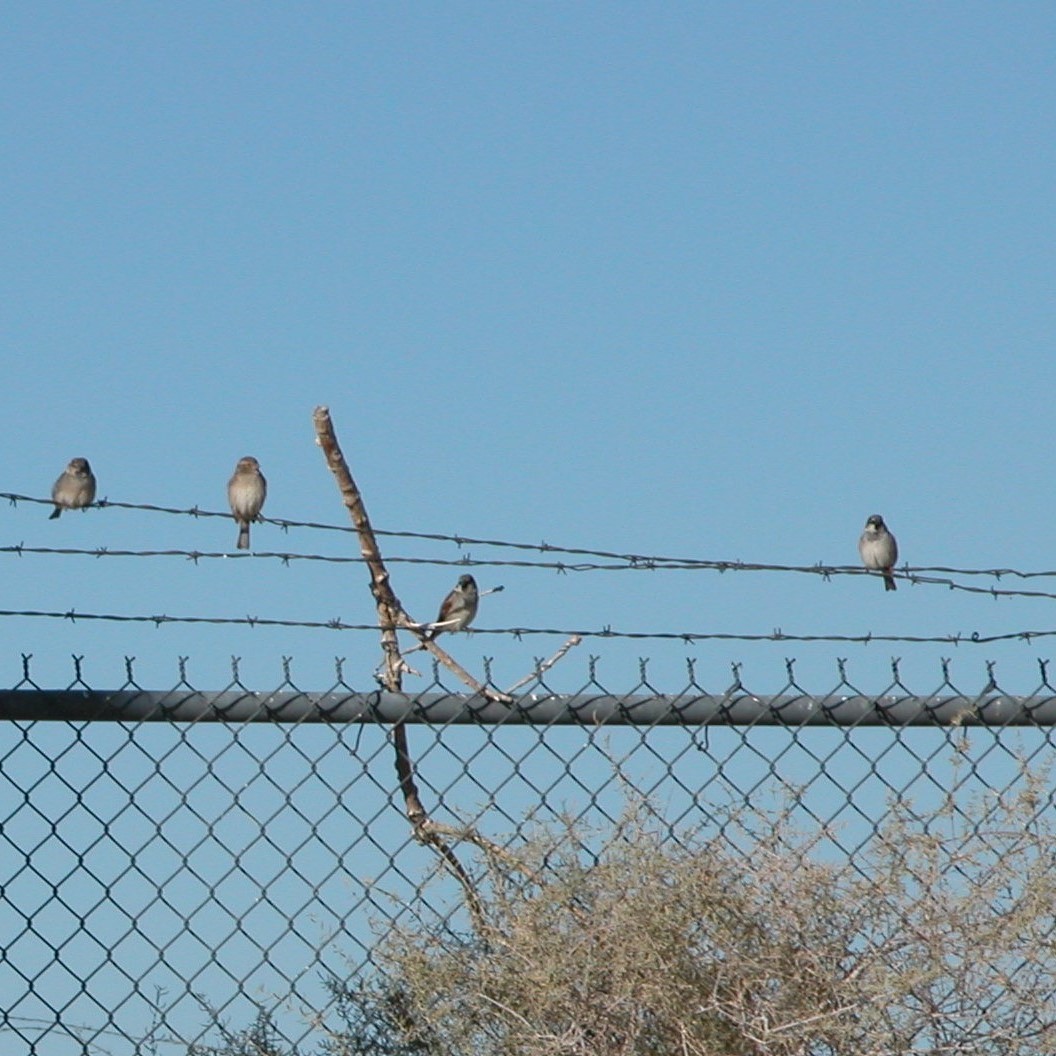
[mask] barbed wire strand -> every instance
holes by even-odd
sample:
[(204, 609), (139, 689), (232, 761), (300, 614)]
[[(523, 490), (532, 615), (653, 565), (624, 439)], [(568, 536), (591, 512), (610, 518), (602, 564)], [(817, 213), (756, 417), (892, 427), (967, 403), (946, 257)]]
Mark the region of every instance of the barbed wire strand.
[[(40, 547), (20, 543), (0, 547), (0, 554), (25, 555), (143, 558), (180, 558), (194, 563), (211, 560), (277, 560), (287, 566), (295, 562), (319, 562), (335, 564), (363, 564), (361, 554), (341, 556), (277, 551), (208, 551), (175, 549), (157, 550), (133, 550), (108, 548)], [(391, 564), (425, 565), (439, 567), (495, 567), (545, 569), (561, 574), (606, 571), (702, 571), (704, 565), (696, 564), (687, 568), (674, 564), (644, 564), (640, 561), (604, 564), (583, 562), (577, 563), (477, 558), (467, 555), (457, 559), (393, 556), (386, 559)], [(993, 597), (1010, 597), (1056, 600), (1056, 592), (975, 586), (959, 583), (953, 579), (919, 574), (919, 570), (908, 566), (898, 572), (898, 578), (911, 585), (941, 586), (950, 590)], [(805, 573), (818, 575), (827, 580), (837, 576), (868, 576), (877, 574), (858, 566), (822, 566), (738, 565), (736, 570)]]
[[(776, 629), (769, 633), (620, 631), (607, 627), (592, 630), (576, 629), (511, 627), (507, 628), (474, 628), (467, 636), (507, 636), (517, 639), (532, 636), (578, 636), (583, 638), (676, 641), (687, 643), (710, 641), (771, 642), (820, 642), (858, 644), (886, 643), (925, 644), (987, 644), (1006, 641), (1029, 641), (1056, 636), (1056, 630), (1026, 630), (986, 635), (977, 632), (937, 635), (857, 634), (796, 634)], [(381, 628), (376, 624), (349, 624), (338, 618), (322, 621), (311, 621), (251, 616), (219, 617), (91, 613), (72, 609), (64, 611), (19, 610), (0, 610), (0, 617), (53, 619), (72, 622), (97, 621), (128, 623), (149, 623), (159, 627), (169, 624), (237, 625), (251, 627), (277, 627), (377, 633)]]
[[(792, 565), (724, 559), (705, 559), (626, 553), (598, 549), (566, 547), (543, 542), (529, 543), (441, 533), (375, 529), (379, 536), (451, 543), (461, 547), (474, 545), (595, 558), (620, 563), (612, 566), (587, 565), (556, 562), (524, 563), (524, 567), (553, 568), (558, 571), (590, 571), (615, 569), (691, 571), (695, 570), (777, 572), (812, 574), (824, 577), (841, 574), (867, 574), (864, 569), (854, 566), (829, 565), (821, 562), (810, 565)], [(948, 581), (925, 579), (930, 574), (1029, 579), (1056, 577), (1056, 570), (1022, 570), (1011, 568), (974, 569), (945, 566), (904, 566), (895, 569), (901, 577), (911, 582), (933, 582), (939, 585), (950, 585)], [(203, 509), (198, 507), (179, 508), (104, 499), (92, 505), (101, 509), (113, 508), (199, 518), (220, 518), (230, 520), (230, 512)], [(296, 528), (354, 534), (354, 529), (348, 526), (261, 516), (260, 522), (287, 530)], [(15, 493), (0, 492), (0, 497), (15, 506), (20, 502), (53, 506), (52, 500)], [(482, 559), (448, 562), (414, 558), (403, 558), (407, 562), (445, 564), (501, 564)], [(990, 588), (960, 588), (990, 594)], [(1055, 593), (1023, 596), (1056, 597)], [(318, 560), (342, 560), (318, 555)], [(175, 552), (192, 556), (196, 551)], [(506, 564), (518, 567), (513, 561)]]

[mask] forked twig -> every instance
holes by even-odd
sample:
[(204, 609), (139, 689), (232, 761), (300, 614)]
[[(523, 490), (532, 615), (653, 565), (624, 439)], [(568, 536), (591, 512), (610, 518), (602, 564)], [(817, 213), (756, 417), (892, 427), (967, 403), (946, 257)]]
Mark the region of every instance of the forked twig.
[(513, 872), (521, 873), (526, 879), (538, 883), (542, 870), (530, 867), (504, 848), (485, 837), (472, 827), (456, 827), (436, 822), (430, 819), (426, 824), (426, 828), (457, 841), (470, 843), (484, 851), (493, 861), (502, 863)]

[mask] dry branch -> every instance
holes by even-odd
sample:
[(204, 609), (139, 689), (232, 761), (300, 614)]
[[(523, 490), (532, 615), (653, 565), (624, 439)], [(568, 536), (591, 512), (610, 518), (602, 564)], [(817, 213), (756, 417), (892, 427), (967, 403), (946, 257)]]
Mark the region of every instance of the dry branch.
[(444, 666), (453, 672), (460, 680), (464, 682), (476, 693), (493, 703), (512, 704), (513, 698), (486, 686), (475, 679), (445, 651), (436, 645), (434, 640), (426, 638), (423, 631), (421, 637), (422, 648), (427, 650)]
[[(381, 682), (389, 692), (402, 692), (402, 675), (410, 670), (399, 650), (397, 628), (403, 628), (418, 635), (421, 645), (476, 693), (493, 702), (512, 704), (513, 698), (479, 683), (430, 638), (426, 636), (427, 625), (417, 624), (409, 618), (395, 594), (361, 495), (338, 443), (328, 408), (322, 406), (315, 409), (313, 419), (318, 443), (334, 476), (359, 538), (361, 553), (371, 574), (371, 590), (376, 603), (383, 651)], [(393, 727), (393, 741), (396, 754), (396, 770), (408, 817), (416, 839), (434, 848), (462, 886), (471, 914), (480, 932), (487, 926), (480, 899), (471, 878), (443, 838), (449, 831), (431, 821), (421, 801), (414, 779), (414, 768), (409, 749), (405, 722), (396, 722)], [(473, 830), (459, 835), (486, 850), (494, 857), (508, 858), (501, 849)], [(536, 668), (537, 675), (550, 668), (581, 640), (573, 635), (552, 658)], [(530, 676), (515, 684), (515, 689), (530, 680)]]
[[(335, 478), (358, 535), (362, 554), (371, 574), (371, 589), (376, 602), (385, 660), (383, 682), (390, 692), (402, 691), (402, 675), (405, 665), (399, 651), (396, 628), (410, 622), (392, 588), (363, 500), (338, 443), (327, 407), (317, 407), (313, 415), (317, 441)], [(480, 899), (470, 877), (451, 849), (429, 825), (428, 816), (421, 802), (414, 779), (414, 769), (409, 750), (405, 723), (399, 722), (393, 725), (393, 739), (396, 755), (396, 770), (408, 818), (418, 841), (433, 847), (461, 884), (472, 916), (479, 930), (485, 926)]]
[[(403, 664), (395, 628), (408, 620), (393, 590), (363, 500), (338, 443), (327, 407), (317, 407), (313, 415), (317, 441), (335, 478), (358, 535), (361, 551), (371, 575), (371, 588), (377, 607), (384, 658), (384, 686), (391, 692), (401, 692)], [(417, 836), (427, 816), (415, 785), (405, 726), (403, 722), (393, 725), (393, 738), (396, 751), (396, 770), (408, 817)]]
[(376, 602), (382, 634), (382, 645), (386, 660), (385, 686), (390, 691), (395, 692), (400, 690), (400, 652), (395, 628), (408, 620), (394, 593), (360, 492), (352, 476), (336, 438), (328, 408), (317, 407), (313, 416), (318, 443), (337, 482), (342, 498), (357, 531), (362, 555), (371, 574), (371, 590)]
[(534, 672), (518, 681), (504, 692), (507, 697), (512, 697), (513, 693), (524, 685), (538, 678), (557, 663), (573, 648), (581, 644), (582, 638), (578, 635), (572, 635), (553, 655), (550, 659), (538, 664)]

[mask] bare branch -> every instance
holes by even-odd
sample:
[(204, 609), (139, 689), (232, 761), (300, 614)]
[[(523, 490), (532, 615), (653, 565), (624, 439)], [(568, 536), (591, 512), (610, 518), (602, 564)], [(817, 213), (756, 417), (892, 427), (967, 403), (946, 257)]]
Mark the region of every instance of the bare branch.
[[(384, 656), (380, 682), (391, 692), (402, 691), (402, 674), (409, 669), (400, 652), (396, 628), (414, 626), (393, 591), (362, 497), (340, 449), (327, 407), (317, 407), (313, 416), (318, 443), (335, 478), (358, 535), (362, 554), (371, 574), (371, 589), (376, 602)], [(483, 933), (487, 923), (479, 896), (469, 875), (428, 817), (420, 799), (414, 779), (414, 768), (410, 755), (405, 722), (396, 722), (391, 733), (396, 754), (395, 766), (407, 816), (412, 825), (415, 839), (434, 848), (462, 886), (471, 915), (479, 932)], [(494, 694), (478, 684), (441, 650), (430, 641), (427, 647), (448, 667), (489, 699), (496, 699)]]
[(475, 692), (491, 702), (506, 704), (512, 704), (514, 698), (486, 686), (478, 681), (463, 668), (444, 650), (436, 645), (435, 640), (426, 638), (423, 631), (421, 637), (421, 647), (429, 651), (442, 665), (446, 667)]
[(482, 850), (495, 862), (501, 862), (513, 871), (520, 873), (530, 881), (539, 882), (543, 874), (541, 868), (532, 868), (501, 846), (485, 837), (472, 827), (456, 827), (443, 824), (430, 819), (425, 825), (430, 831), (472, 844)]
[(377, 605), (379, 624), (382, 629), (382, 644), (387, 666), (386, 688), (394, 692), (400, 691), (399, 647), (395, 628), (409, 621), (393, 591), (361, 494), (352, 476), (336, 438), (328, 408), (318, 406), (313, 415), (318, 443), (336, 480), (344, 502), (358, 534), (361, 552), (371, 574), (371, 589)]
[[(328, 408), (318, 406), (313, 415), (317, 441), (335, 478), (358, 535), (362, 555), (371, 574), (371, 589), (376, 602), (384, 657), (382, 682), (390, 692), (401, 692), (403, 664), (395, 628), (408, 620), (394, 593), (360, 492), (352, 476), (336, 438)], [(408, 818), (417, 831), (427, 817), (415, 783), (404, 723), (395, 723), (392, 733), (396, 756), (396, 770)]]
[(447, 843), (441, 838), (439, 828), (431, 823), (426, 817), (421, 824), (415, 827), (415, 837), (422, 843), (434, 848), (462, 887), (472, 917), (479, 934), (484, 935), (487, 928), (487, 921), (479, 895), (471, 878)]

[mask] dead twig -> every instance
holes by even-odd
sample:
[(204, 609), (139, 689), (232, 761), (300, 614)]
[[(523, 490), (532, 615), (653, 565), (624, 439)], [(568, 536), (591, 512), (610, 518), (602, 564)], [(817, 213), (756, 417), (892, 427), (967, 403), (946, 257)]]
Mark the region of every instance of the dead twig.
[(437, 646), (434, 639), (425, 638), (425, 633), (421, 632), (421, 647), (429, 651), (442, 665), (446, 667), (475, 692), (491, 702), (509, 705), (513, 703), (513, 698), (496, 690), (486, 686), (478, 681), (463, 668), (445, 651)]
[(542, 869), (530, 867), (504, 848), (485, 837), (472, 827), (456, 827), (436, 822), (430, 819), (425, 825), (429, 830), (455, 840), (472, 844), (482, 850), (494, 862), (501, 863), (511, 871), (519, 873), (530, 881), (539, 883), (543, 874)]
[(573, 648), (582, 643), (582, 637), (574, 634), (560, 647), (550, 659), (538, 665), (533, 673), (524, 677), (505, 691), (505, 696), (510, 696), (518, 689), (532, 681), (554, 666)]

